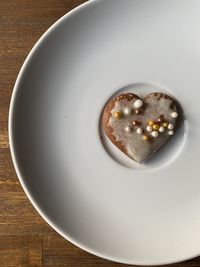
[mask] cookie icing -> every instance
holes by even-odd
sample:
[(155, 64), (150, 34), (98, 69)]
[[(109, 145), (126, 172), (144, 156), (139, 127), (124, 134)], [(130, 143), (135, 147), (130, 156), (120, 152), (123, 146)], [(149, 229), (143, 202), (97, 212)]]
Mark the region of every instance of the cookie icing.
[[(111, 111), (111, 115), (109, 119), (108, 126), (112, 127), (112, 134), (115, 138), (117, 142), (121, 142), (127, 152), (128, 156), (137, 162), (141, 163), (148, 158), (159, 149), (166, 139), (170, 138), (170, 136), (174, 134), (174, 128), (173, 131), (166, 130), (169, 124), (171, 129), (175, 125), (178, 115), (175, 104), (173, 106), (173, 99), (159, 96), (159, 99), (155, 98), (155, 95), (151, 95), (144, 101), (137, 98), (133, 98), (132, 100), (123, 99), (119, 99), (115, 102), (115, 106)], [(118, 119), (113, 115), (118, 113), (123, 115)], [(135, 106), (134, 102), (135, 103), (140, 103), (140, 107), (142, 110), (138, 109), (139, 104)], [(138, 127), (142, 130), (141, 134), (138, 134)], [(153, 122), (158, 122), (158, 126), (154, 126)], [(127, 114), (123, 114), (123, 111), (128, 110)], [(124, 130), (126, 129), (131, 129), (130, 131)], [(135, 111), (138, 110), (138, 113)], [(155, 131), (153, 127), (156, 129)]]

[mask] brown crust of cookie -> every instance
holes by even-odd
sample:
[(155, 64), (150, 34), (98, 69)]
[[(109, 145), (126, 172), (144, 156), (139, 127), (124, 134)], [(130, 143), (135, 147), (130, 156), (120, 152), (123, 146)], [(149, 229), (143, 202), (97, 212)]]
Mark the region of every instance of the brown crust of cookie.
[[(127, 99), (125, 100), (130, 101), (134, 99), (140, 99), (140, 97), (135, 94), (129, 93), (124, 93), (122, 94), (117, 96), (111, 99), (106, 105), (103, 112), (102, 120), (103, 128), (104, 132), (115, 146), (117, 147), (124, 153), (129, 157), (129, 156), (126, 149), (121, 141), (116, 141), (115, 135), (114, 137), (113, 135), (113, 129), (107, 124), (109, 124), (109, 120), (112, 114), (111, 113), (111, 112), (114, 107), (116, 102), (120, 100)], [(173, 110), (176, 111), (177, 109), (176, 102), (174, 99), (167, 95), (163, 93), (158, 92), (154, 92), (147, 95), (143, 98), (144, 104), (146, 104), (151, 96), (156, 96), (159, 101), (161, 98), (170, 99), (172, 102)], [(134, 158), (130, 158), (133, 159), (134, 161)]]
[(109, 138), (114, 145), (116, 146), (124, 153), (129, 157), (125, 148), (121, 141), (116, 141), (116, 139), (113, 135), (113, 128), (108, 125), (110, 117), (111, 117), (111, 112), (115, 105), (116, 101), (122, 100), (125, 99), (128, 101), (130, 101), (135, 98), (138, 99), (140, 98), (135, 94), (129, 93), (125, 93), (120, 95), (119, 95), (109, 101), (105, 107), (103, 113), (102, 120), (104, 132)]

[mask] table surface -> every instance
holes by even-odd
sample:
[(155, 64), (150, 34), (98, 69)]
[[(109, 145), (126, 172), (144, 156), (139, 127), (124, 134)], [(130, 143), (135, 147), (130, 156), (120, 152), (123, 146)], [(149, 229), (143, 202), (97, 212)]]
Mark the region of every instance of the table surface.
[[(20, 68), (27, 55), (35, 43), (44, 32), (59, 18), (73, 8), (86, 1), (79, 0), (0, 0), (0, 266), (13, 267), (28, 266), (35, 267), (46, 266), (59, 267), (63, 266), (74, 267), (98, 267), (131, 266), (110, 262), (92, 255), (78, 248), (63, 238), (52, 229), (39, 215), (35, 210), (27, 198), (17, 178), (12, 162), (9, 149), (7, 124), (8, 118), (8, 112), (10, 99), (15, 81)], [(200, 257), (189, 261), (174, 265), (175, 266), (195, 267), (200, 266)]]

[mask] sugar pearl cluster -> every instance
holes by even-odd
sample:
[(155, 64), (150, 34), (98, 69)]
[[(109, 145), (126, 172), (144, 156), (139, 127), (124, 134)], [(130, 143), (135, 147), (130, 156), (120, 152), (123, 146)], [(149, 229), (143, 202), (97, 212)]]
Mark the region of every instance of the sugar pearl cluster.
[[(151, 139), (157, 138), (160, 134), (166, 133), (171, 136), (174, 135), (174, 127), (173, 123), (168, 122), (170, 121), (165, 120), (163, 115), (161, 115), (161, 116), (154, 120), (151, 119), (147, 121), (147, 124), (143, 126), (143, 129), (141, 126), (141, 122), (137, 120), (135, 120), (131, 123), (130, 123), (124, 128), (125, 132), (130, 133), (134, 131), (139, 135), (141, 135), (143, 140), (147, 141)], [(140, 114), (140, 113), (143, 109), (144, 104), (142, 100), (141, 99), (137, 99), (132, 105), (131, 107), (127, 106), (120, 110), (113, 113), (114, 118), (119, 119), (125, 118), (135, 113), (136, 114)], [(172, 112), (171, 115), (172, 118), (175, 119), (179, 116), (177, 112)]]
[(174, 133), (173, 128), (174, 130), (174, 126), (173, 124), (166, 121), (165, 121), (163, 117), (159, 117), (156, 122), (152, 120), (149, 120), (147, 125), (146, 127), (146, 131), (151, 134), (151, 136), (155, 138), (159, 136), (159, 134), (163, 133), (167, 130), (169, 130), (168, 133), (169, 135), (173, 135)]
[(124, 116), (125, 117), (130, 115), (135, 112), (137, 114), (139, 114), (141, 112), (141, 108), (142, 108), (144, 103), (143, 102), (141, 99), (138, 99), (133, 103), (132, 107), (125, 107), (121, 110), (123, 111), (120, 111), (114, 112), (114, 117), (117, 119), (119, 119)]

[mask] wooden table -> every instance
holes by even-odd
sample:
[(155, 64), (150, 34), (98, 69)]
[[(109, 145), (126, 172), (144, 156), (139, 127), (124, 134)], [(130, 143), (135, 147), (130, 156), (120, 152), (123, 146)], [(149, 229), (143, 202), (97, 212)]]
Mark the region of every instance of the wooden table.
[[(59, 267), (63, 266), (72, 267), (91, 267), (103, 266), (101, 267), (128, 266), (121, 264), (113, 263), (99, 258), (88, 253), (74, 246), (59, 235), (52, 229), (46, 223), (33, 208), (22, 189), (17, 178), (11, 159), (9, 148), (7, 123), (9, 103), (14, 83), (20, 68), (28, 53), (41, 35), (60, 17), (76, 6), (86, 1), (83, 0), (0, 0), (0, 267), (9, 267), (32, 266), (36, 267), (45, 266)], [(185, 266), (189, 267), (200, 266), (200, 257), (174, 266)]]

